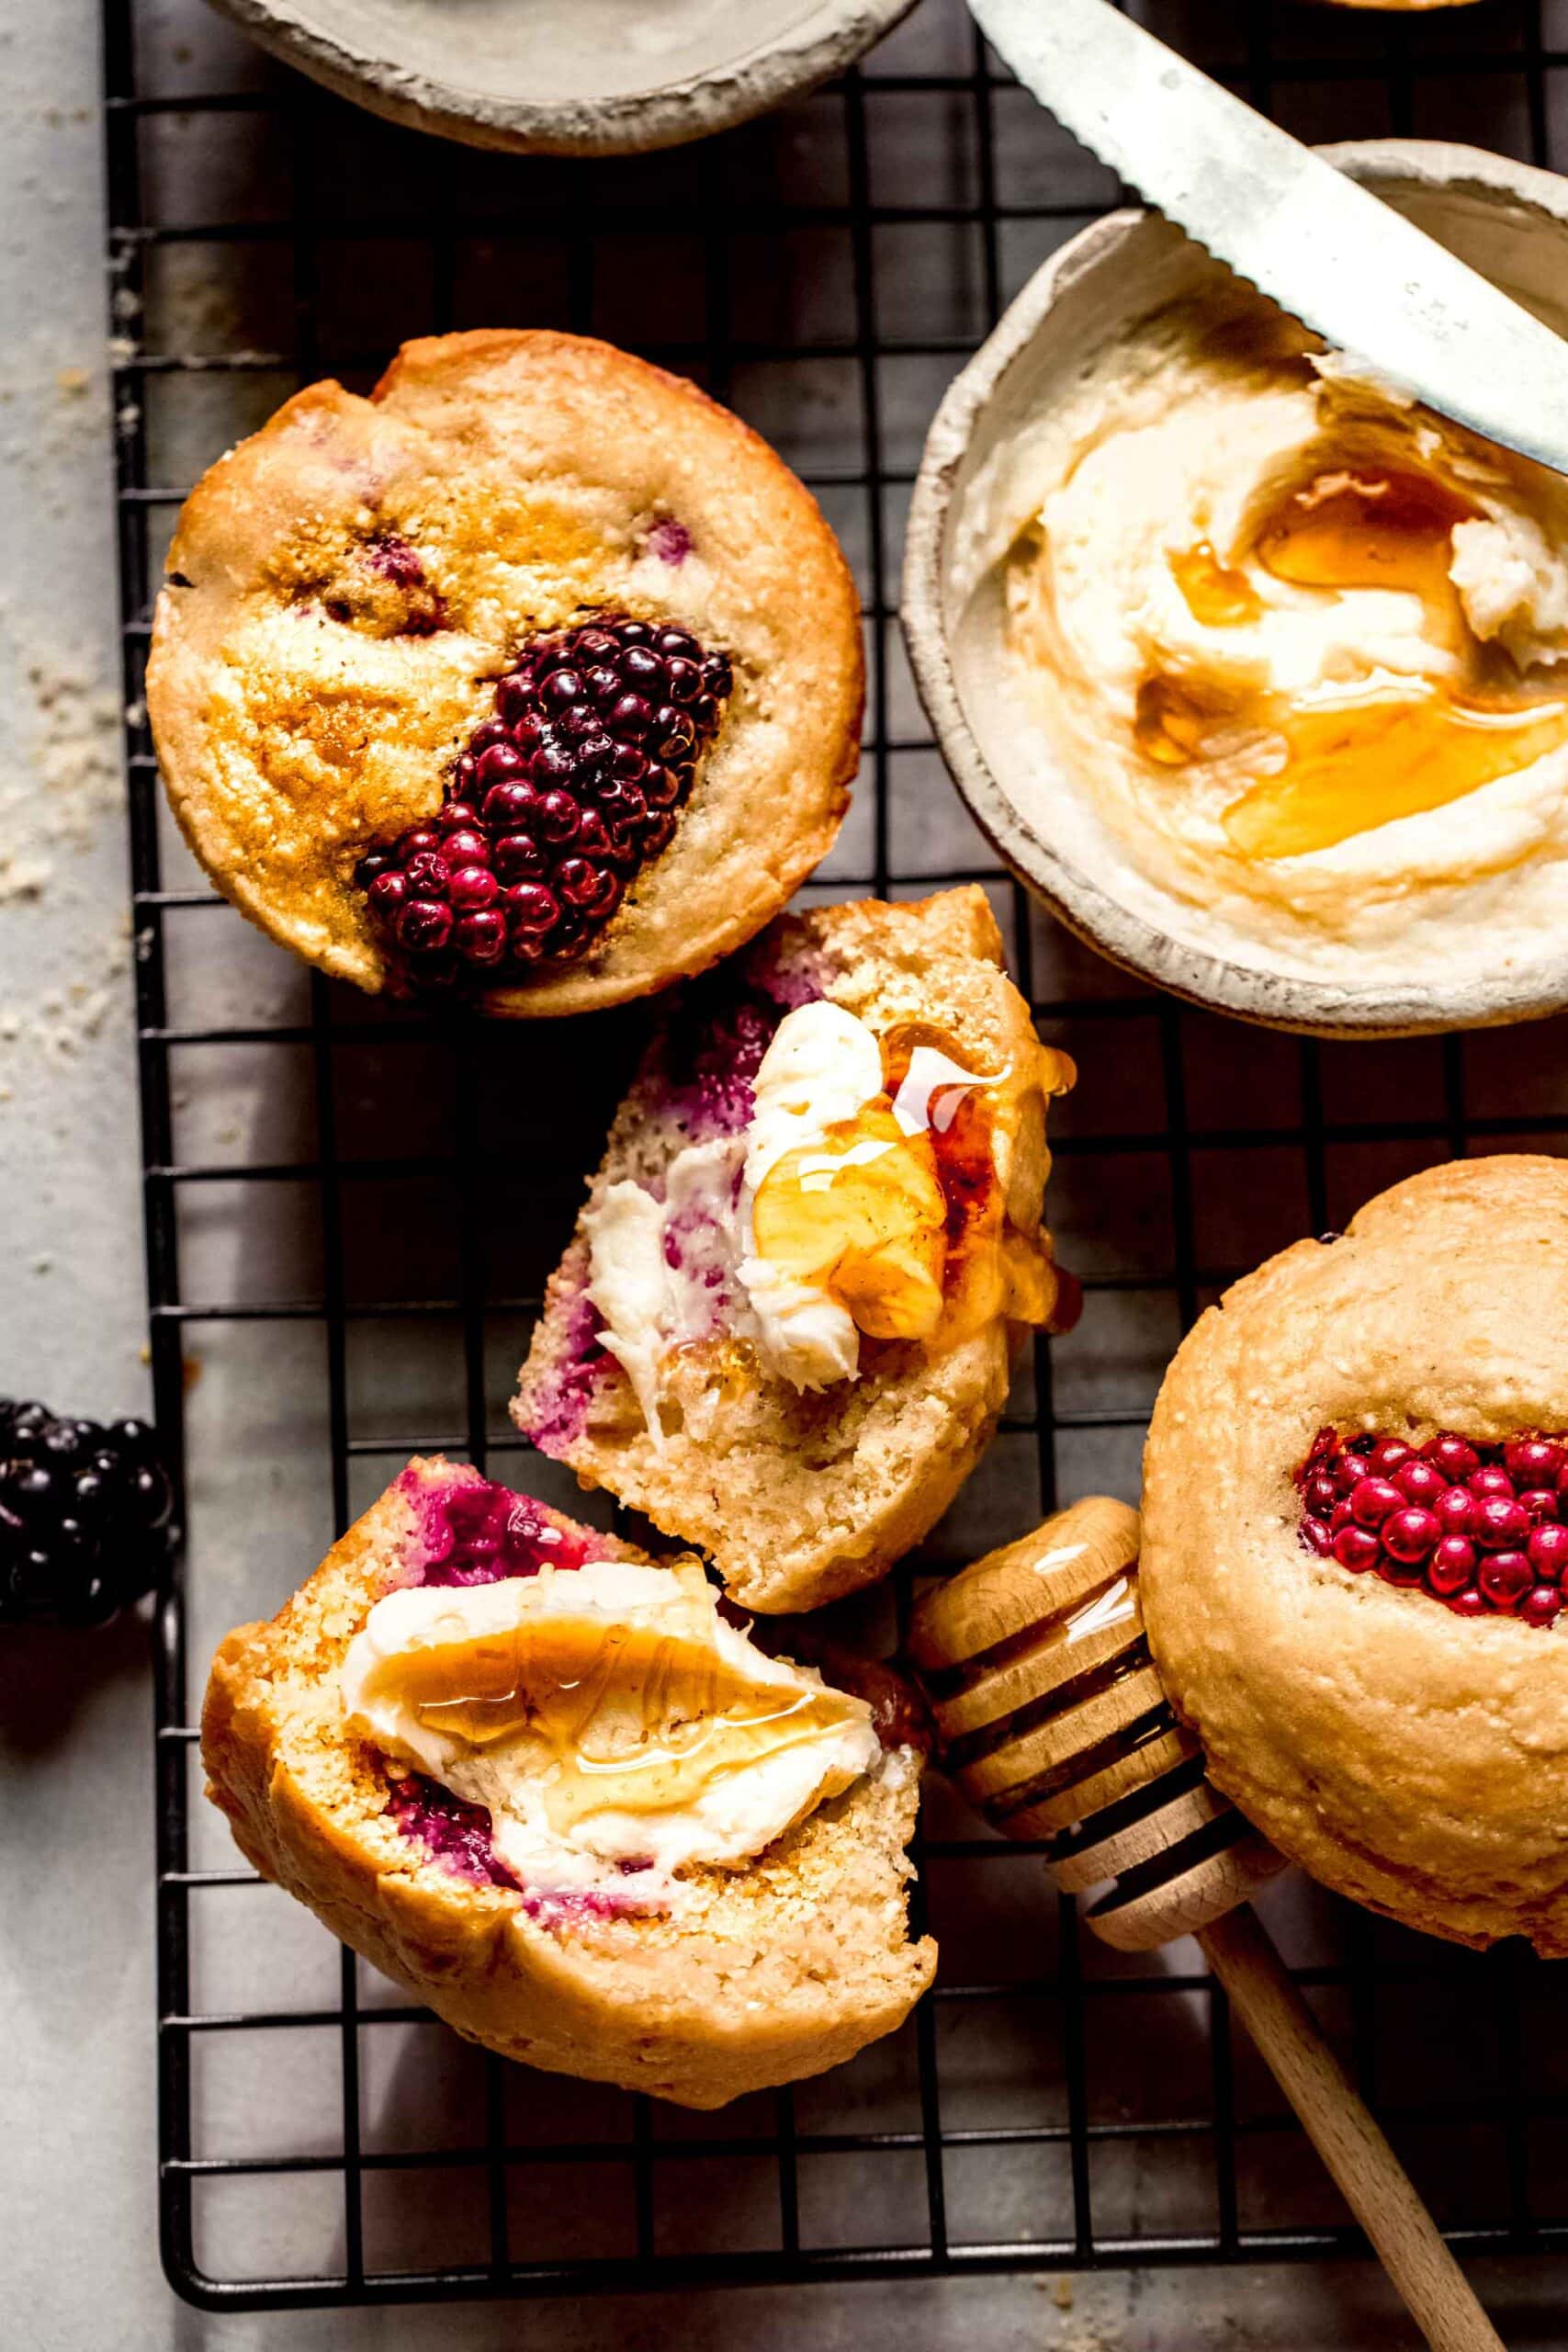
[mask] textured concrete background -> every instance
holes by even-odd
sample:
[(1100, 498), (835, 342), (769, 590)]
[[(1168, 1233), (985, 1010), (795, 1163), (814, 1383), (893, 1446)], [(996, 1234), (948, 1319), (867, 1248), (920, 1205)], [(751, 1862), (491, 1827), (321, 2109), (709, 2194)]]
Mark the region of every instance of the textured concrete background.
[[(0, 2080), (0, 2343), (19, 2352), (333, 2352), (442, 2341), (453, 2352), (615, 2346), (888, 2347), (963, 2340), (976, 2352), (1108, 2352), (1108, 2346), (1394, 2346), (1415, 2340), (1371, 2265), (897, 2285), (402, 2312), (209, 2318), (181, 2307), (162, 2281), (155, 2242), (149, 1693), (143, 1635), (132, 1623), (84, 1647), (36, 1637), (0, 1647), (0, 1979), (6, 2025)], [(6, 1283), (0, 1389), (41, 1393), (77, 1410), (122, 1410), (141, 1395), (143, 1319), (123, 837), (119, 813), (95, 0), (0, 5), (0, 257), (7, 340), (0, 368), (0, 1256)], [(1476, 2276), (1512, 2343), (1561, 2345), (1560, 2267), (1482, 2265)]]

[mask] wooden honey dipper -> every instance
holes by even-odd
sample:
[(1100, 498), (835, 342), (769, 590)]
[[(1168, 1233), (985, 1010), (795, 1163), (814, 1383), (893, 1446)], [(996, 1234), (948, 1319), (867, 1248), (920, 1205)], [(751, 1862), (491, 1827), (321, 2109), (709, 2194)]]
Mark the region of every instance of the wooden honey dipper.
[(1009, 1837), (1049, 1840), (1048, 1865), (1058, 1887), (1075, 1894), (1116, 1882), (1085, 1914), (1092, 1931), (1119, 1950), (1142, 1951), (1192, 1934), (1427, 2339), (1439, 2352), (1496, 2352), (1501, 2342), (1371, 2113), (1327, 2043), (1247, 1898), (1284, 1860), (1206, 1779), (1199, 1739), (1172, 1713), (1148, 1648), (1137, 1590), (1138, 1513), (1120, 1502), (1087, 1498), (925, 1594), (913, 1615), (908, 1650), (932, 1702), (942, 1758), (951, 1776), (984, 1815)]

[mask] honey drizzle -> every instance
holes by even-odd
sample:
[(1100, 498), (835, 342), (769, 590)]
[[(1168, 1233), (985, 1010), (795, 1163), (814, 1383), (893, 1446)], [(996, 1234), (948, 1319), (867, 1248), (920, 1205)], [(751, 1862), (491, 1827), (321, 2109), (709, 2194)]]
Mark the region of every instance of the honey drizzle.
[(931, 1136), (905, 1133), (886, 1093), (827, 1130), (822, 1143), (787, 1153), (769, 1170), (756, 1193), (751, 1215), (757, 1252), (770, 1266), (835, 1298), (868, 1337), (891, 1340), (929, 1338), (942, 1313), (945, 1208)]
[(1189, 549), (1169, 556), (1169, 568), (1190, 611), (1201, 626), (1224, 628), (1242, 625), (1259, 619), (1264, 609), (1262, 601), (1244, 572), (1223, 566), (1210, 541), (1204, 540)]
[(1378, 826), (1439, 808), (1532, 763), (1568, 741), (1568, 705), (1560, 702), (1521, 707), (1452, 699), (1436, 685), (1425, 684), (1412, 695), (1370, 692), (1328, 706), (1281, 712), (1273, 724), (1288, 748), (1282, 773), (1254, 784), (1225, 809), (1222, 823), (1236, 849), (1263, 860), (1314, 854)]
[(998, 1314), (1037, 1325), (1047, 1321), (1057, 1286), (1042, 1242), (1010, 1225), (993, 1144), (1000, 1102), (1014, 1081), (1013, 1071), (975, 1072), (952, 1059), (951, 1040), (926, 1024), (908, 1024), (884, 1040), (885, 1091), (828, 1132), (826, 1143), (785, 1155), (767, 1172), (752, 1204), (753, 1231), (759, 1255), (801, 1282), (828, 1290), (868, 1338), (950, 1345)]
[(652, 1815), (689, 1805), (716, 1781), (748, 1765), (830, 1734), (863, 1717), (862, 1704), (826, 1685), (786, 1686), (751, 1680), (708, 1640), (577, 1614), (537, 1611), (500, 1631), (421, 1645), (400, 1655), (396, 1671), (402, 1699), (427, 1728), (481, 1750), (524, 1736), (543, 1746), (555, 1767), (541, 1787), (545, 1811), (556, 1833), (569, 1837), (585, 1816), (606, 1811)]
[[(1444, 680), (1363, 681), (1348, 691), (1303, 703), (1271, 694), (1230, 695), (1189, 679), (1157, 675), (1144, 682), (1134, 732), (1140, 752), (1156, 765), (1176, 769), (1215, 753), (1215, 736), (1265, 738), (1280, 769), (1254, 780), (1223, 813), (1224, 830), (1238, 852), (1261, 861), (1312, 854), (1399, 819), (1432, 811), (1530, 764), (1568, 741), (1568, 702), (1477, 684), (1459, 691)], [(1453, 528), (1483, 511), (1462, 493), (1421, 474), (1342, 470), (1320, 475), (1280, 504), (1257, 532), (1255, 553), (1263, 570), (1292, 585), (1336, 591), (1380, 589), (1416, 594), (1427, 608), (1430, 634), (1451, 652), (1475, 652), (1450, 572)], [(1225, 568), (1206, 540), (1169, 560), (1193, 616), (1207, 627), (1235, 627), (1260, 616), (1263, 605), (1243, 573)]]
[(1055, 1300), (1056, 1279), (1039, 1233), (1024, 1234), (1010, 1221), (995, 1151), (999, 1106), (1007, 1093), (1024, 1098), (1028, 1073), (1009, 1069), (991, 1073), (964, 1072), (951, 1061), (942, 1034), (927, 1024), (911, 1023), (891, 1033), (883, 1045), (888, 1088), (897, 1107), (925, 1097), (931, 1117), (937, 1171), (943, 1196), (946, 1301), (940, 1337), (951, 1345), (998, 1315), (1028, 1324), (1045, 1324)]

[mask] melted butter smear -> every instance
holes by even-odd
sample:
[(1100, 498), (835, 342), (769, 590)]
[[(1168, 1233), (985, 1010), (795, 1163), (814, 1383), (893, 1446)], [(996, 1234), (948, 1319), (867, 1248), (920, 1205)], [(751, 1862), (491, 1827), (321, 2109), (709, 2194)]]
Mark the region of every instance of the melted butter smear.
[(495, 1633), (474, 1635), (454, 1615), (452, 1638), (424, 1642), (382, 1665), (398, 1695), (427, 1726), (479, 1749), (524, 1737), (544, 1748), (553, 1768), (542, 1793), (551, 1828), (567, 1837), (586, 1815), (609, 1811), (652, 1815), (686, 1806), (734, 1770), (863, 1720), (864, 1707), (840, 1691), (810, 1684), (796, 1688), (754, 1681), (700, 1636), (557, 1609)]
[[(1313, 854), (1392, 820), (1438, 808), (1538, 760), (1568, 741), (1568, 704), (1537, 695), (1456, 690), (1445, 682), (1381, 683), (1306, 705), (1271, 695), (1231, 697), (1185, 680), (1156, 676), (1141, 690), (1134, 734), (1141, 752), (1157, 764), (1178, 768), (1207, 754), (1216, 733), (1259, 734), (1285, 754), (1278, 773), (1258, 780), (1226, 809), (1223, 822), (1236, 849), (1261, 861)], [(1461, 494), (1422, 475), (1342, 473), (1322, 475), (1285, 502), (1258, 532), (1255, 552), (1264, 571), (1295, 585), (1339, 591), (1386, 589), (1417, 595), (1427, 609), (1428, 634), (1453, 651), (1474, 650), (1450, 571), (1452, 529), (1481, 511)], [(1263, 605), (1243, 572), (1224, 569), (1207, 542), (1172, 559), (1171, 570), (1194, 616), (1206, 627), (1238, 627), (1259, 617)]]

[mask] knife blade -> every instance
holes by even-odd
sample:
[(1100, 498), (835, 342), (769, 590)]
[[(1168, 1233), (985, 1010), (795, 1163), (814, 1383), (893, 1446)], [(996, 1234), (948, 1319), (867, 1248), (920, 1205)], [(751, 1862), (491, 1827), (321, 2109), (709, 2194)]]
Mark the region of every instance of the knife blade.
[(1166, 216), (1308, 327), (1439, 413), (1561, 472), (1568, 472), (1568, 343), (1413, 223), (1171, 51), (1105, 0), (969, 0), (973, 14), (998, 55), (1057, 119)]

